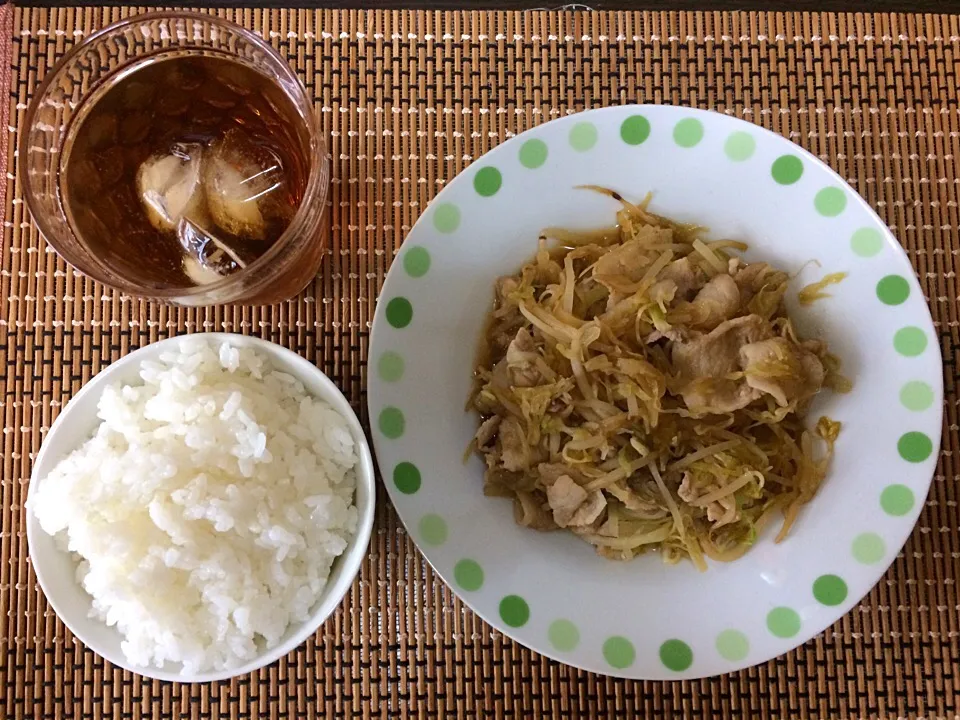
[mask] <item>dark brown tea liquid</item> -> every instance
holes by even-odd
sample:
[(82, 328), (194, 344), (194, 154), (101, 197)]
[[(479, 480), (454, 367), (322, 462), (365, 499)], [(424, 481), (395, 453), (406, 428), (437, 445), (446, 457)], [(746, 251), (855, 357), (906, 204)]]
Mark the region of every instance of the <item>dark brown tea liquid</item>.
[(66, 148), (64, 204), (78, 237), (106, 264), (125, 277), (156, 288), (190, 287), (210, 283), (250, 265), (267, 251), (288, 226), (302, 200), (309, 172), (309, 142), (297, 108), (275, 81), (235, 60), (215, 57), (151, 58), (92, 101)]

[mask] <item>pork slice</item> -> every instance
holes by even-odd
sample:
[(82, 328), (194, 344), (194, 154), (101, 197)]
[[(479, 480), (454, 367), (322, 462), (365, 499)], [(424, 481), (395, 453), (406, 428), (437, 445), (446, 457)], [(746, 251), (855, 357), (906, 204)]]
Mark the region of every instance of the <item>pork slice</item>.
[(725, 321), (707, 334), (682, 342), (674, 343), (672, 350), (672, 362), (682, 387), (680, 393), (687, 407), (692, 411), (706, 413), (724, 413), (743, 408), (760, 396), (760, 391), (748, 385), (744, 378), (736, 379), (729, 377), (740, 371), (740, 348), (745, 345), (772, 337), (772, 330), (767, 322), (758, 316), (752, 315)]

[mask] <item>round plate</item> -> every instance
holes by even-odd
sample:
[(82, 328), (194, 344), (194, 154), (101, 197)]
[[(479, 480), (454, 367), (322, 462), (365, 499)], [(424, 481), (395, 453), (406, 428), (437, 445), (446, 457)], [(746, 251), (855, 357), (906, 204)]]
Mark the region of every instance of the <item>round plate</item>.
[[(370, 357), (369, 408), (378, 462), (395, 507), (427, 560), (473, 611), (507, 635), (542, 654), (584, 669), (631, 678), (660, 679), (694, 678), (735, 671), (789, 651), (833, 624), (862, 598), (890, 565), (915, 524), (929, 487), (940, 439), (943, 387), (938, 340), (921, 290), (903, 250), (869, 206), (828, 167), (784, 138), (742, 121), (714, 113), (667, 106), (625, 106), (572, 115), (529, 130), (485, 155), (444, 189), (413, 228), (387, 278), (376, 314)], [(747, 260), (765, 260), (798, 276), (792, 283), (787, 305), (801, 287), (832, 271), (850, 273), (824, 300), (790, 311), (802, 333), (825, 338), (855, 386), (847, 396), (823, 392), (809, 415), (826, 414), (844, 423), (830, 475), (783, 543), (775, 544), (771, 527), (743, 558), (698, 572), (689, 562), (667, 567), (655, 553), (625, 563), (606, 560), (569, 533), (539, 533), (514, 524), (510, 500), (484, 497), (482, 461), (462, 456), (477, 427), (477, 417), (464, 411), (478, 343), (497, 277), (515, 272), (536, 250), (539, 231), (548, 226), (585, 229), (612, 225), (617, 202), (576, 186), (585, 184), (607, 186), (636, 201), (652, 192), (652, 210), (670, 218), (709, 226), (712, 238), (736, 238), (750, 243)]]

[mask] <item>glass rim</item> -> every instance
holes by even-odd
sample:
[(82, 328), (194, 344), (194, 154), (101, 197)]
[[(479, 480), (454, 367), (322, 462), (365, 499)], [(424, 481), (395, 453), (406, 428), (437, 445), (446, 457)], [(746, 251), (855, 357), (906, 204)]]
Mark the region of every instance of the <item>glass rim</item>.
[[(87, 253), (101, 278), (86, 270), (79, 271), (103, 284), (134, 296), (169, 301), (178, 301), (229, 289), (243, 280), (256, 274), (278, 257), (299, 233), (308, 215), (312, 214), (314, 202), (327, 202), (322, 186), (325, 164), (321, 155), (325, 151), (312, 101), (300, 79), (280, 53), (260, 35), (231, 21), (201, 12), (164, 10), (136, 14), (100, 28), (69, 49), (49, 70), (39, 84), (24, 114), (24, 131), (17, 148), (20, 180), (23, 187), (23, 197), (32, 219), (44, 239), (67, 264), (79, 270), (52, 241), (47, 222), (36, 206), (33, 183), (27, 170), (28, 143), (41, 100), (72, 59), (85, 49), (115, 31), (147, 21), (162, 20), (191, 20), (225, 26), (279, 62), (284, 77), (297, 89), (298, 97), (291, 97), (307, 126), (309, 145), (307, 149), (309, 172), (301, 201), (289, 224), (267, 251), (246, 267), (210, 283), (179, 288), (148, 288), (131, 283), (107, 266), (92, 251)], [(179, 47), (184, 50), (213, 49), (189, 42)], [(71, 223), (67, 222), (70, 233), (80, 240)], [(289, 96), (287, 84), (281, 84), (281, 89)], [(117, 71), (112, 69), (103, 77), (108, 77)], [(232, 53), (224, 53), (232, 57), (239, 57)], [(326, 207), (320, 207), (321, 216)]]

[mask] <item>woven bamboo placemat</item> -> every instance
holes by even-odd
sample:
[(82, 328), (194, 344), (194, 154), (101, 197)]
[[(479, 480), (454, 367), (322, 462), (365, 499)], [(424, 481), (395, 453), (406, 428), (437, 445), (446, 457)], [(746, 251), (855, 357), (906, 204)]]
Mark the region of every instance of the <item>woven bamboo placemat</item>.
[[(0, 381), (4, 423), (0, 552), (0, 718), (51, 718), (524, 717), (957, 717), (960, 692), (960, 509), (957, 363), (959, 346), (957, 269), (960, 178), (959, 19), (907, 16), (657, 13), (550, 14), (219, 10), (223, 15), (264, 34), (302, 76), (332, 142), (332, 241), (321, 275), (305, 294), (281, 306), (182, 310), (126, 299), (73, 273), (46, 247), (27, 215), (14, 174), (7, 174), (0, 287)], [(201, 685), (152, 682), (116, 669), (80, 645), (54, 616), (40, 593), (27, 558), (23, 508), (33, 456), (58, 409), (100, 368), (137, 346), (177, 333), (220, 329), (260, 335), (290, 347), (318, 364), (363, 412), (370, 319), (381, 282), (407, 230), (442, 184), (491, 147), (527, 127), (575, 110), (624, 102), (662, 102), (716, 109), (771, 128), (812, 151), (849, 179), (894, 230), (918, 271), (940, 332), (947, 386), (944, 450), (920, 523), (894, 564), (867, 598), (825, 634), (777, 660), (743, 672), (699, 682), (626, 682), (577, 671), (533, 654), (493, 631), (461, 605), (427, 566), (403, 530), (382, 491), (371, 551), (351, 594), (315, 638), (269, 668), (231, 682)], [(11, 141), (37, 81), (73, 42), (129, 10), (14, 10), (9, 103)], [(15, 170), (14, 142), (6, 150), (10, 172)]]

